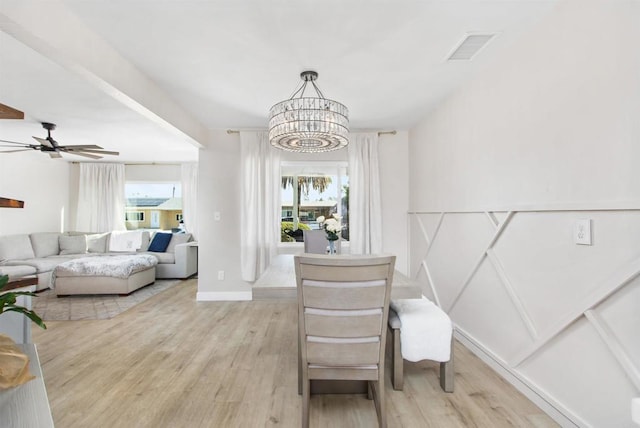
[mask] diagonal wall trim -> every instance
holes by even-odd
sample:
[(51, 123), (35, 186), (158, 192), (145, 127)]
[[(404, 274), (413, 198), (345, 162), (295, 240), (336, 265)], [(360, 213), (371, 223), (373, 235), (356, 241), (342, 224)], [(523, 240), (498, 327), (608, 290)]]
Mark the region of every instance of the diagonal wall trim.
[(428, 267), (428, 266), (424, 260), (420, 265), (424, 270), (428, 278), (430, 287), (436, 304), (438, 307), (442, 308), (442, 307), (432, 276)]
[(499, 222), (497, 218), (495, 216), (493, 212), (486, 211), (485, 213), (489, 220), (493, 225), (496, 229), (499, 225)]
[(431, 246), (431, 241), (429, 238), (428, 234), (424, 225), (422, 221), (419, 216), (415, 218), (416, 219), (421, 231), (428, 248)]
[(515, 290), (506, 274), (506, 273), (502, 264), (497, 257), (493, 249), (488, 249), (487, 254), (488, 258), (495, 269), (508, 295), (515, 307), (519, 315), (533, 339), (535, 339), (538, 335), (536, 328), (523, 303), (515, 291)]
[(576, 305), (574, 311), (568, 311), (567, 315), (563, 318), (554, 326), (539, 336), (538, 340), (534, 341), (530, 346), (513, 359), (512, 363), (512, 367), (517, 367), (534, 354), (547, 343), (557, 336), (571, 324), (579, 318), (584, 315), (586, 311), (592, 309), (613, 294), (640, 274), (640, 259), (636, 259), (617, 271), (593, 292), (580, 300)]
[[(425, 240), (427, 244), (427, 248), (425, 254), (419, 267), (414, 278), (415, 280), (420, 271), (420, 268), (424, 269), (425, 273), (427, 276), (431, 290), (435, 300), (438, 307), (442, 307), (433, 278), (429, 269), (425, 261), (428, 255), (434, 241), (437, 236), (444, 217), (444, 213), (440, 213), (433, 236), (431, 240), (429, 240), (428, 234), (419, 216), (416, 216), (416, 219), (420, 227)], [(409, 253), (411, 247), (409, 241)], [(409, 238), (411, 235), (409, 232), (408, 234)]]
[[(424, 226), (419, 216), (416, 216), (416, 219), (421, 229), (427, 245), (427, 248), (423, 257), (422, 256), (423, 264), (426, 259), (438, 234), (444, 217), (444, 213), (440, 213), (436, 227), (433, 236), (431, 240), (429, 240), (428, 235)], [(419, 272), (419, 268), (414, 277), (415, 280)], [(428, 270), (425, 263), (425, 268), (428, 274), (429, 275)], [(411, 233), (408, 233), (409, 238), (410, 240)], [(410, 251), (410, 242), (409, 244), (409, 253)], [(431, 281), (431, 277), (429, 276), (430, 281)]]
[(623, 370), (632, 383), (635, 385), (636, 389), (640, 390), (640, 372), (619, 341), (614, 333), (596, 311), (592, 309), (585, 311), (584, 315), (594, 327), (604, 342), (621, 366)]
[[(494, 267), (496, 275), (494, 282), (501, 281), (508, 296), (501, 295), (502, 303), (512, 307), (510, 323), (519, 323), (518, 328), (526, 328), (531, 338), (529, 343), (523, 345), (519, 342), (514, 355), (514, 347), (502, 349), (512, 343), (494, 336), (490, 338), (496, 351), (474, 338), (474, 314), (459, 312), (454, 313), (471, 330), (467, 332), (455, 325), (456, 338), (531, 399), (563, 426), (596, 426), (584, 417), (596, 419), (603, 416), (595, 409), (583, 407), (578, 413), (573, 405), (563, 403), (569, 392), (573, 399), (580, 398), (583, 391), (573, 391), (571, 385), (558, 386), (556, 375), (562, 372), (563, 367), (543, 367), (549, 354), (560, 358), (563, 364), (572, 364), (571, 356), (558, 355), (566, 338), (570, 343), (571, 327), (576, 321), (585, 321), (601, 337), (585, 345), (585, 349), (601, 348), (604, 341), (611, 362), (604, 370), (622, 371), (625, 375), (614, 377), (626, 391), (628, 382), (640, 391), (640, 366), (631, 356), (628, 341), (635, 339), (628, 324), (618, 332), (601, 316), (599, 305), (612, 298), (624, 288), (634, 286), (640, 276), (640, 258), (632, 242), (637, 242), (638, 207), (636, 203), (617, 205), (583, 205), (566, 203), (507, 210), (428, 211), (410, 211), (408, 216), (440, 215), (443, 225), (428, 243), (409, 244), (409, 261), (418, 263), (416, 279), (423, 268), (436, 300), (444, 293), (453, 293), (453, 303), (445, 311), (449, 313), (462, 298), (470, 293), (469, 284), (478, 276), (485, 259)], [(539, 325), (536, 317), (531, 317), (545, 300), (535, 299), (529, 300), (509, 278), (505, 266), (515, 269), (514, 274), (522, 274), (532, 268), (530, 260), (522, 258), (536, 253), (528, 246), (521, 253), (510, 254), (509, 259), (502, 259), (502, 251), (496, 252), (493, 247), (503, 243), (506, 251), (516, 251), (531, 237), (540, 250), (555, 251), (563, 258), (556, 261), (547, 253), (544, 260), (553, 267), (562, 266), (554, 272), (576, 282), (567, 285), (569, 289), (580, 289), (576, 285), (588, 280), (588, 289), (573, 295), (578, 297), (548, 301), (549, 314)], [(587, 272), (596, 272), (597, 276), (576, 275), (574, 268), (587, 260), (596, 260), (602, 249), (578, 248), (571, 247), (563, 229), (582, 211), (587, 211), (603, 225), (601, 229), (603, 240), (598, 242), (608, 248), (615, 242), (621, 242), (624, 247), (616, 249), (600, 268), (589, 268)], [(476, 262), (457, 292), (456, 287), (461, 281), (457, 264), (444, 260), (442, 266), (424, 258), (411, 257), (412, 248), (426, 249), (426, 253), (455, 254), (459, 232), (466, 231), (469, 224), (477, 225), (478, 216), (486, 217), (493, 236), (481, 255), (487, 234), (485, 228), (472, 235), (477, 250), (470, 254), (465, 254), (465, 267), (470, 262)], [(635, 322), (632, 304), (616, 301), (625, 312), (626, 318), (616, 317), (617, 322)], [(468, 214), (472, 223), (443, 223), (442, 218), (450, 214)], [(408, 236), (419, 241), (423, 239), (416, 223), (408, 221)], [(485, 323), (479, 318), (478, 334), (485, 338), (491, 321), (497, 321), (499, 317), (490, 318)], [(626, 421), (622, 408), (606, 409), (622, 421)], [(537, 229), (526, 229), (529, 224), (539, 228), (549, 225), (548, 231), (542, 229), (538, 240)], [(456, 281), (449, 286), (445, 285), (446, 275), (455, 275)], [(552, 285), (562, 285), (562, 277), (553, 277)], [(568, 368), (568, 376), (576, 378), (582, 375)], [(559, 341), (559, 348), (550, 347), (549, 342)], [(512, 225), (514, 230), (512, 235), (503, 232)], [(516, 214), (523, 214), (516, 223), (511, 221)], [(500, 287), (484, 291), (501, 293)], [(590, 382), (600, 382), (601, 378), (595, 375)], [(524, 215), (533, 213), (545, 213), (544, 219), (539, 215)], [(606, 392), (602, 392), (602, 400), (610, 395)], [(425, 291), (424, 277), (419, 275)], [(483, 294), (479, 299), (487, 298), (492, 295)], [(433, 284), (433, 276), (438, 280), (439, 284)], [(559, 231), (563, 234), (561, 240), (557, 238)], [(591, 278), (603, 278), (594, 283)], [(557, 295), (550, 289), (549, 296)], [(620, 259), (623, 250), (627, 255)]]
[(447, 312), (450, 313), (457, 303), (468, 285), (480, 266), (487, 255), (487, 251), (492, 248), (495, 243), (499, 238), (503, 232), (513, 216), (514, 212), (510, 211), (505, 219), (495, 232), (492, 238), (474, 266), (472, 270), (468, 275), (456, 295)]

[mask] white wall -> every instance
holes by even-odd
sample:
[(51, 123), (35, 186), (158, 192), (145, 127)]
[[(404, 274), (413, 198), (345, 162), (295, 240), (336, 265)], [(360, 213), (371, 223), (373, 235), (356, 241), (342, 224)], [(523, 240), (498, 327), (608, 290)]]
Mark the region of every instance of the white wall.
[[(198, 300), (238, 300), (251, 297), (251, 284), (241, 280), (240, 261), (240, 227), (239, 220), (240, 198), (240, 139), (238, 134), (228, 134), (224, 131), (212, 131), (208, 147), (200, 150), (199, 165), (198, 227), (199, 231), (199, 271)], [(381, 182), (381, 196), (383, 208), (383, 251), (397, 255), (397, 267), (404, 272), (407, 264), (407, 238), (406, 215), (408, 207), (408, 173), (407, 169), (408, 145), (408, 133), (400, 132), (396, 135), (383, 135), (380, 139), (379, 150)], [(283, 153), (282, 160), (289, 161), (318, 160), (347, 160), (346, 149), (322, 154), (305, 154)], [(220, 270), (225, 272), (225, 280), (217, 280)], [(220, 211), (220, 221), (213, 220), (213, 214)]]
[(160, 182), (164, 181), (169, 182), (181, 182), (181, 164), (127, 164), (125, 167), (125, 177), (126, 181), (151, 182)]
[[(198, 300), (251, 300), (251, 283), (241, 280), (240, 259), (240, 232), (241, 228), (239, 211), (240, 203), (240, 143), (238, 134), (228, 134), (224, 131), (212, 131), (208, 147), (200, 150), (198, 166), (198, 198), (197, 209), (199, 244)], [(218, 271), (224, 271), (224, 280), (218, 280)], [(214, 220), (214, 212), (220, 212), (220, 221)]]
[(407, 167), (409, 154), (408, 143), (408, 133), (404, 131), (394, 135), (382, 134), (379, 139), (379, 159), (381, 192), (383, 252), (396, 255), (396, 269), (407, 275), (408, 264), (407, 251), (407, 212), (409, 204), (409, 171)]
[[(553, 13), (456, 93), (447, 99), (409, 134), (411, 274), (420, 277), (425, 294), (438, 301), (456, 323), (459, 338), (490, 363), (564, 425), (630, 427), (630, 397), (640, 395), (640, 341), (636, 338), (640, 319), (640, 182), (637, 171), (640, 149), (640, 54), (636, 44), (640, 37), (640, 2), (561, 1)], [(594, 245), (581, 247), (573, 243), (573, 226), (578, 218), (592, 218)]]
[(0, 235), (11, 234), (67, 230), (69, 222), (69, 165), (66, 161), (58, 159), (52, 159), (42, 153), (32, 152), (18, 153), (0, 155), (0, 196), (25, 201), (24, 209), (0, 208)]

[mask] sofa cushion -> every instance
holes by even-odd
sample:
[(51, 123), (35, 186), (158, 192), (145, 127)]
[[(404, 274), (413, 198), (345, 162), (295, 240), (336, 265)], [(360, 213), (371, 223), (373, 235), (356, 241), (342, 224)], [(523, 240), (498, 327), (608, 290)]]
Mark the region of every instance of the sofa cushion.
[(5, 262), (5, 265), (10, 266), (16, 266), (25, 265), (34, 267), (37, 271), (38, 274), (51, 271), (59, 264), (72, 258), (67, 259), (58, 257), (48, 257), (46, 258), (36, 258), (20, 260), (10, 260)]
[(151, 239), (150, 238), (150, 234), (147, 230), (142, 232), (141, 241), (141, 247), (136, 251), (139, 252), (146, 252), (150, 244)]
[(59, 254), (60, 250), (59, 245), (59, 233), (45, 232), (40, 233), (34, 233), (30, 234), (30, 239), (35, 257), (37, 258), (46, 257)]
[(170, 243), (172, 239), (172, 233), (165, 233), (157, 232), (154, 236), (152, 241), (148, 248), (148, 252), (165, 252)]
[(181, 244), (183, 244), (191, 241), (192, 234), (188, 233), (175, 233), (177, 234), (173, 234), (170, 242), (166, 250), (166, 252), (174, 253), (175, 251), (175, 246)]
[(35, 256), (30, 239), (28, 234), (19, 234), (15, 235), (6, 235), (0, 237), (0, 260), (28, 259), (36, 257)]
[(23, 265), (19, 265), (15, 266), (0, 266), (0, 275), (9, 275), (9, 280), (13, 280), (17, 278), (23, 277), (36, 274), (36, 270), (33, 266)]
[(159, 264), (175, 264), (175, 255), (174, 253), (162, 252), (149, 252), (149, 253), (157, 258)]
[(59, 238), (60, 251), (59, 255), (78, 254), (87, 253), (87, 242), (86, 235), (81, 235), (69, 236), (61, 235)]
[(86, 235), (87, 247), (87, 251), (90, 253), (106, 253), (108, 249), (108, 245), (110, 234), (108, 233), (103, 233), (101, 234), (90, 234)]

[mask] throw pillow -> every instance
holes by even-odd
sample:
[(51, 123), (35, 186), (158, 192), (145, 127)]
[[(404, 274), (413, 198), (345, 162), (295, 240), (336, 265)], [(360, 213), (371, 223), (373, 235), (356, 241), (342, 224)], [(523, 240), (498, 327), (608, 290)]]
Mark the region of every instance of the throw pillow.
[(30, 234), (30, 238), (34, 253), (36, 258), (43, 258), (59, 254), (60, 249), (59, 246), (59, 239), (60, 233), (40, 232), (42, 233), (34, 233)]
[(165, 252), (172, 238), (172, 233), (161, 233), (159, 232), (155, 234), (151, 243), (149, 246), (148, 251), (153, 252)]
[(75, 254), (80, 254), (87, 253), (87, 243), (85, 235), (80, 235), (70, 236), (60, 235), (59, 238), (60, 251), (60, 255)]
[(93, 253), (107, 253), (107, 244), (109, 241), (110, 233), (103, 233), (101, 234), (90, 234), (86, 236), (87, 242), (88, 252)]
[(175, 252), (175, 246), (179, 244), (183, 244), (191, 241), (192, 234), (188, 233), (177, 233), (172, 235), (172, 237), (170, 242), (166, 250), (166, 252), (173, 253)]

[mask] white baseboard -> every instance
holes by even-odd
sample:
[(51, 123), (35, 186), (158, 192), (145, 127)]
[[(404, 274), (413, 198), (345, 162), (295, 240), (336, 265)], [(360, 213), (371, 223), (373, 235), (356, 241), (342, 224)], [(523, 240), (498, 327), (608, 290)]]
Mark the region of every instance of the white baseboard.
[(196, 300), (199, 301), (250, 301), (253, 299), (252, 295), (252, 291), (234, 292), (220, 291), (222, 292), (197, 292)]
[(561, 426), (574, 428), (588, 426), (581, 418), (571, 412), (547, 394), (537, 388), (497, 358), (488, 350), (471, 336), (460, 328), (456, 327), (454, 334), (455, 338), (460, 341), (463, 345), (478, 357), (541, 409)]

